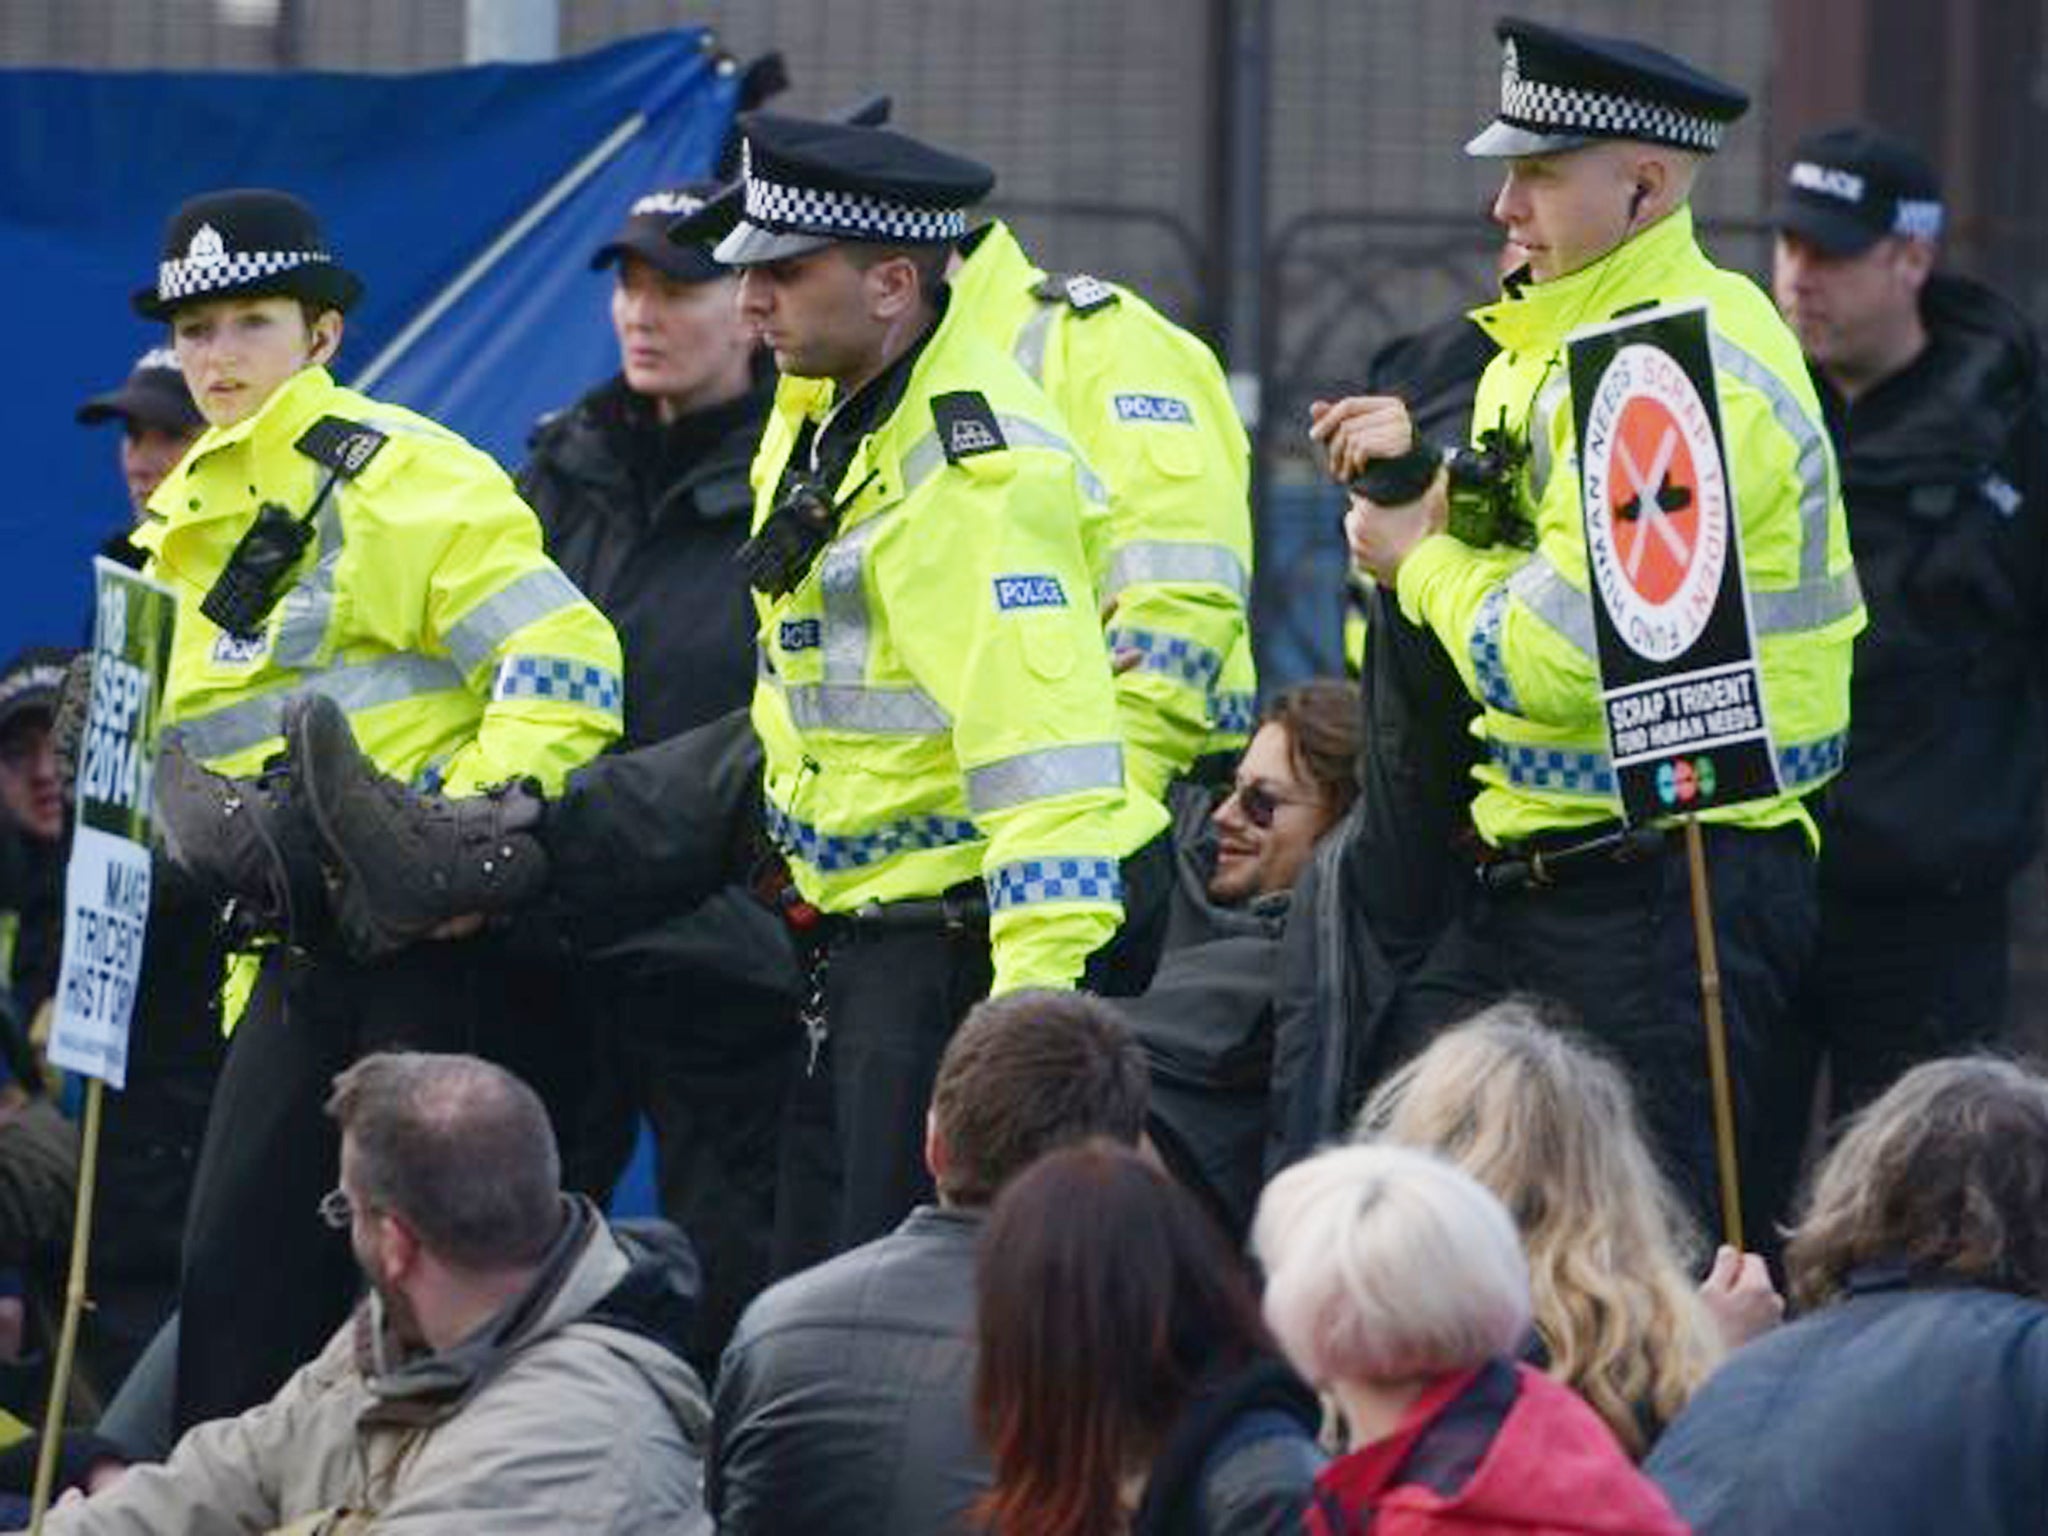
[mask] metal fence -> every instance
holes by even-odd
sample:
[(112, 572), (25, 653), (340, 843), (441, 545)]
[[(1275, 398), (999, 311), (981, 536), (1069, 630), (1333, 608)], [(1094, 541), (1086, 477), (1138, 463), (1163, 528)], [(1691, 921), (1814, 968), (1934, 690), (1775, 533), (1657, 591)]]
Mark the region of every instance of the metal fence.
[[(1489, 292), (1495, 235), (1485, 217), (1494, 170), (1460, 155), (1460, 144), (1489, 114), (1498, 84), (1491, 28), (1500, 0), (1034, 0), (558, 0), (558, 44), (567, 53), (669, 25), (707, 24), (736, 59), (779, 49), (789, 62), (791, 110), (823, 111), (878, 89), (892, 93), (903, 125), (999, 167), (996, 203), (1046, 265), (1121, 278), (1214, 339), (1251, 295), (1258, 328), (1232, 331), (1233, 371), (1248, 376), (1260, 456), (1258, 625), (1267, 671), (1276, 681), (1335, 666), (1341, 569), (1333, 496), (1315, 480), (1302, 440), (1307, 401), (1354, 384), (1384, 341), (1467, 306)], [(1926, 135), (1971, 141), (2036, 123), (2048, 94), (2032, 0), (1954, 0), (1950, 25), (1932, 27), (1917, 0), (1523, 0), (1516, 8), (1539, 19), (1633, 33), (1752, 87), (1758, 104), (1715, 161), (1697, 200), (1713, 251), (1724, 263), (1760, 273), (1768, 256), (1758, 225), (1790, 127), (1834, 97), (1861, 100), (1910, 63), (1908, 42), (1937, 64), (1948, 95), (1919, 90), (1908, 115)], [(399, 69), (447, 66), (463, 58), (470, 10), (466, 0), (5, 0), (0, 6), (0, 63), (181, 67)], [(1961, 196), (1957, 248), (2030, 299), (2048, 306), (2048, 201), (2022, 155), (1986, 168)], [(1237, 241), (1229, 151), (1249, 123), (1263, 144), (1257, 183), (1261, 238)], [(1989, 127), (1969, 117), (1972, 86), (2025, 76), (2035, 97), (1998, 102)], [(1807, 36), (1811, 27), (1841, 29), (1840, 45)]]

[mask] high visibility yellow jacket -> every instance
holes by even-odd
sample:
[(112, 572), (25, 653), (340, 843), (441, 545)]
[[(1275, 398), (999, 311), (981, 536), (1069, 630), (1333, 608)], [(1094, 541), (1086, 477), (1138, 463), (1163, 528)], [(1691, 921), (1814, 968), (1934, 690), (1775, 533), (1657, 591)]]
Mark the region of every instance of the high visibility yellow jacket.
[(1798, 822), (1817, 843), (1818, 833), (1800, 798), (1837, 773), (1843, 761), (1853, 636), (1864, 626), (1833, 453), (1800, 350), (1768, 298), (1745, 278), (1713, 267), (1695, 244), (1689, 209), (1681, 208), (1584, 270), (1532, 286), (1472, 314), (1502, 348), (1482, 378), (1474, 414), (1475, 432), (1505, 421), (1531, 448), (1520, 486), (1539, 536), (1536, 550), (1476, 549), (1440, 533), (1419, 543), (1399, 570), (1397, 592), (1404, 614), (1436, 632), (1483, 710), (1481, 724), (1489, 750), (1473, 812), (1480, 833), (1492, 843), (1614, 818), (1620, 807), (1605, 742), (1564, 339), (1577, 327), (1655, 303), (1708, 300), (1714, 369), (1757, 645), (1765, 712), (1774, 737), (1783, 792), (1775, 798), (1710, 810), (1701, 819), (1754, 828)]
[(1201, 754), (1242, 750), (1254, 719), (1256, 679), (1246, 622), (1252, 563), (1248, 441), (1218, 362), (1208, 347), (1129, 290), (1088, 276), (1052, 278), (1030, 261), (1007, 226), (997, 221), (976, 232), (951, 283), (955, 304), (968, 310), (979, 331), (1038, 381), (1110, 495), (1100, 592), (1113, 649), (1139, 652), (1140, 664), (1117, 677), (1119, 709), (1134, 781), (1155, 798)]
[[(249, 419), (202, 435), (156, 492), (136, 541), (150, 552), (150, 572), (177, 590), (178, 608), (163, 720), (201, 761), (228, 774), (251, 774), (279, 747), (282, 707), (295, 693), (319, 690), (342, 704), (365, 751), (388, 773), (460, 793), (531, 774), (550, 790), (618, 735), (621, 727), (620, 652), (610, 623), (543, 554), (538, 523), (495, 461), (423, 416), (343, 389), (317, 366), (292, 377)], [(309, 509), (329, 470), (294, 444), (325, 415), (373, 428), (386, 439), (354, 478), (339, 478), (320, 512), (296, 580), (254, 641), (239, 641), (203, 617), (198, 607), (263, 502), (277, 502), (296, 515)]]
[[(996, 989), (1073, 983), (1122, 919), (1119, 861), (1166, 825), (1165, 810), (1143, 793), (1128, 794), (1109, 660), (1092, 593), (1081, 522), (1103, 493), (1038, 388), (980, 336), (957, 300), (914, 360), (898, 404), (861, 441), (834, 492), (844, 509), (834, 537), (791, 594), (759, 599), (762, 674), (751, 712), (764, 749), (768, 823), (804, 896), (826, 912), (850, 912), (869, 902), (931, 897), (980, 877), (989, 898)], [(784, 378), (755, 463), (756, 527), (767, 518), (805, 421), (822, 422), (835, 397), (831, 382)]]

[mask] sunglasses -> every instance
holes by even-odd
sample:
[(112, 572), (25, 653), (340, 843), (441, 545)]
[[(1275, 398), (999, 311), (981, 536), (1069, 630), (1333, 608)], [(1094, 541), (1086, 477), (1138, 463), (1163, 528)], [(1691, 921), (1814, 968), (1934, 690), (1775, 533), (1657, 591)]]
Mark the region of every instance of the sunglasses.
[(1236, 783), (1227, 799), (1235, 798), (1248, 823), (1260, 830), (1270, 829), (1280, 808), (1289, 805), (1306, 805), (1314, 803), (1305, 799), (1276, 794), (1260, 780)]

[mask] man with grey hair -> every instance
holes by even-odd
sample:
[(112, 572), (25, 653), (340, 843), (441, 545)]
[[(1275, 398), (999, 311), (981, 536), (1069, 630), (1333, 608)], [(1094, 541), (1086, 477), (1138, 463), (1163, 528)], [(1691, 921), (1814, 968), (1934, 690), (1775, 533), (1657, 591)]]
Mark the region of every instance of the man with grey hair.
[(340, 1179), (319, 1213), (348, 1236), (371, 1293), (316, 1359), (297, 1372), (267, 1404), (190, 1430), (163, 1464), (134, 1468), (91, 1497), (54, 1510), (45, 1529), (62, 1534), (207, 1530), (414, 1531), (709, 1533), (699, 1489), (707, 1409), (701, 1385), (678, 1351), (693, 1299), (694, 1267), (680, 1239), (614, 1233), (586, 1200), (560, 1192), (558, 1151), (539, 1097), (504, 1069), (470, 1056), (386, 1053), (367, 1056), (338, 1076), (326, 1110), (342, 1129)]

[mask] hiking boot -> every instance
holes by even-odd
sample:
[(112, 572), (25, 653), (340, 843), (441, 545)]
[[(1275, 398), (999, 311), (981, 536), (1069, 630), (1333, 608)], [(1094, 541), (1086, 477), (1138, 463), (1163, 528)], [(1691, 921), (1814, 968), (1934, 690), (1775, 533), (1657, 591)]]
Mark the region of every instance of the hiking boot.
[(240, 938), (277, 937), (310, 943), (322, 927), (324, 882), (315, 833), (287, 766), (273, 763), (254, 779), (231, 778), (208, 769), (195, 760), (173, 734), (168, 734), (158, 752), (152, 788), (154, 816), (165, 859), (200, 899), (228, 907), (229, 925)]
[(331, 699), (312, 694), (288, 705), (284, 724), (290, 755), (326, 857), (336, 924), (351, 952), (366, 960), (386, 956), (434, 933), (454, 918), (514, 912), (535, 902), (547, 886), (547, 859), (532, 829), (540, 822), (543, 803), (532, 781), (515, 781), (474, 797), (451, 799), (416, 792), (378, 769), (357, 744), (345, 714)]

